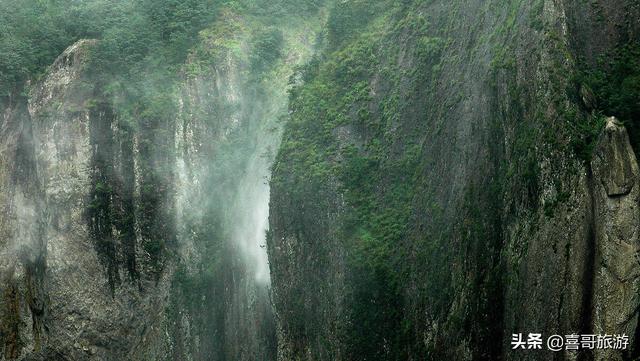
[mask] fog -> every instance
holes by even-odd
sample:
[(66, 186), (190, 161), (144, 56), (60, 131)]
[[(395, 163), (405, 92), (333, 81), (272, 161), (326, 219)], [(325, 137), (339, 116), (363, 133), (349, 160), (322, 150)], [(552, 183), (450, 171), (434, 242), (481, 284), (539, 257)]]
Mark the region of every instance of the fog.
[(246, 177), (239, 182), (239, 192), (234, 211), (236, 220), (232, 234), (232, 242), (237, 245), (247, 266), (254, 274), (256, 282), (263, 284), (268, 284), (270, 279), (269, 274), (269, 268), (266, 249), (266, 234), (268, 227), (269, 203), (269, 187), (267, 183), (268, 167), (266, 163), (268, 158), (255, 153), (250, 159), (246, 173)]

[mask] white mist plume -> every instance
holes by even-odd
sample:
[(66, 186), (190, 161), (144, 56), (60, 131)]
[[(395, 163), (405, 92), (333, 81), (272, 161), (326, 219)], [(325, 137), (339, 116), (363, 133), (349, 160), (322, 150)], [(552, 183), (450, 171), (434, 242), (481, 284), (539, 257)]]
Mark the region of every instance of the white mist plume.
[(234, 242), (239, 248), (243, 256), (248, 269), (254, 272), (256, 281), (263, 284), (268, 284), (270, 280), (269, 268), (266, 247), (266, 232), (268, 228), (269, 202), (270, 190), (267, 182), (268, 168), (265, 157), (261, 157), (260, 154), (253, 154), (244, 178), (240, 183), (238, 197), (235, 208), (237, 222), (232, 237)]

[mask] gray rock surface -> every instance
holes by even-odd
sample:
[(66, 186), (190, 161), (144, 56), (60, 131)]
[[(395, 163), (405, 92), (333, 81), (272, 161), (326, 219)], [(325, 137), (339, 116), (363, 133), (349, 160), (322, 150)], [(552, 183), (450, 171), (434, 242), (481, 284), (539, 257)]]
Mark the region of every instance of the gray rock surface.
[[(633, 339), (637, 322), (637, 165), (625, 129), (609, 118), (590, 163), (588, 154), (576, 155), (575, 144), (587, 143), (576, 127), (599, 122), (594, 94), (574, 82), (581, 62), (596, 63), (601, 55), (627, 41), (638, 41), (638, 7), (636, 1), (600, 0), (589, 3), (571, 0), (545, 1), (440, 1), (411, 3), (393, 16), (404, 20), (390, 26), (394, 30), (425, 18), (428, 25), (418, 31), (396, 32), (382, 26), (366, 36), (353, 41), (384, 61), (366, 63), (358, 80), (369, 96), (354, 101), (351, 92), (336, 101), (347, 109), (302, 101), (292, 112), (296, 124), (283, 135), (291, 141), (274, 166), (269, 247), (274, 283), (274, 303), (279, 317), (280, 360), (350, 360), (366, 356), (350, 354), (350, 348), (370, 351), (368, 359), (383, 359), (432, 360), (590, 360), (594, 355), (588, 351), (535, 352), (511, 349), (510, 340), (513, 333), (541, 333), (544, 339), (555, 334), (625, 333)], [(411, 230), (384, 248), (370, 257), (401, 274), (400, 287), (387, 279), (366, 285), (376, 290), (369, 293), (351, 279), (372, 270), (350, 260), (355, 245), (365, 244), (359, 231), (373, 238), (369, 220), (388, 216), (386, 206), (397, 212), (388, 222)], [(355, 347), (352, 339), (327, 337), (336, 330), (359, 338), (361, 327), (350, 312), (355, 306), (380, 316), (390, 307), (402, 326), (402, 336), (381, 326)], [(325, 55), (338, 64), (321, 68), (312, 85), (299, 91), (306, 97), (333, 83), (326, 80), (346, 76), (333, 52)], [(437, 36), (446, 39), (444, 49), (425, 60), (411, 51)], [(387, 191), (411, 187), (410, 200), (394, 208), (387, 201)], [(390, 163), (412, 168), (407, 177), (395, 180), (384, 167)], [(350, 157), (368, 179), (359, 183), (353, 173), (340, 174)], [(417, 162), (407, 166), (402, 155), (407, 146), (417, 144)], [(595, 355), (600, 360), (628, 358), (630, 352), (610, 351)], [(380, 306), (377, 290), (393, 289), (392, 301)], [(349, 193), (360, 191), (371, 198), (350, 202)], [(347, 55), (356, 51), (347, 43), (336, 46)], [(407, 222), (397, 220), (407, 207), (411, 216)], [(323, 152), (318, 144), (329, 144), (338, 151)], [(358, 4), (343, 3), (346, 13)], [(366, 319), (393, 326), (372, 316)], [(389, 74), (401, 74), (395, 84)], [(336, 117), (322, 118), (325, 111)]]
[[(65, 50), (39, 80), (30, 85), (29, 94), (9, 98), (0, 105), (2, 124), (0, 144), (0, 348), (0, 360), (148, 360), (201, 360), (272, 361), (275, 357), (275, 326), (264, 238), (268, 209), (268, 186), (265, 180), (280, 134), (278, 120), (286, 111), (287, 80), (295, 67), (308, 58), (316, 24), (301, 22), (282, 29), (286, 36), (281, 56), (260, 75), (249, 72), (253, 38), (267, 27), (263, 23), (234, 16), (225, 20), (232, 23), (229, 43), (244, 49), (240, 53), (224, 44), (203, 42), (198, 50), (208, 56), (199, 59), (192, 53), (187, 64), (201, 71), (184, 76), (176, 100), (175, 121), (166, 126), (140, 115), (134, 128), (91, 75), (89, 57), (98, 41), (82, 39)], [(151, 245), (161, 244), (161, 251), (154, 255)]]
[[(379, 19), (358, 43), (358, 27), (337, 52), (349, 66), (339, 74), (340, 62), (314, 64), (304, 76), (316, 77), (313, 66), (326, 67), (323, 76), (331, 79), (362, 71), (344, 96), (344, 109), (320, 101), (300, 106), (310, 111), (283, 131), (288, 148), (280, 148), (271, 195), (263, 177), (280, 144), (279, 117), (285, 116), (287, 80), (294, 68), (307, 60), (318, 29), (298, 24), (284, 32), (287, 47), (281, 63), (260, 80), (248, 77), (250, 37), (266, 29), (257, 21), (228, 13), (222, 28), (239, 33), (209, 33), (202, 50), (209, 58), (188, 60), (206, 73), (186, 77), (179, 94), (177, 121), (150, 142), (118, 121), (118, 111), (88, 79), (84, 62), (95, 40), (80, 40), (62, 54), (26, 96), (20, 88), (0, 103), (0, 360), (157, 360), (268, 361), (292, 361), (353, 361), (364, 358), (353, 345), (371, 351), (366, 360), (461, 360), (622, 360), (629, 355), (618, 351), (580, 352), (520, 352), (509, 345), (511, 333), (574, 334), (627, 334), (634, 344), (640, 303), (639, 167), (623, 124), (608, 117), (589, 163), (570, 150), (579, 141), (572, 132), (577, 120), (596, 120), (597, 94), (574, 82), (577, 58), (596, 63), (598, 56), (626, 39), (638, 39), (638, 1), (608, 0), (463, 1), (438, 1), (398, 2), (399, 23), (395, 17)], [(375, 241), (351, 201), (347, 183), (355, 177), (340, 178), (335, 171), (351, 160), (359, 172), (377, 168), (359, 186), (371, 189), (376, 220), (400, 235), (389, 248), (373, 249), (372, 262), (352, 261), (359, 241)], [(272, 283), (265, 282), (254, 244), (240, 242), (257, 235), (246, 230), (267, 212), (250, 206), (270, 196), (268, 252)], [(95, 199), (104, 178), (114, 188), (103, 211), (133, 216), (128, 235), (117, 221), (96, 224)], [(152, 188), (161, 211), (151, 213), (142, 202), (144, 183), (158, 174), (162, 187)], [(174, 242), (168, 256), (155, 263), (144, 245), (157, 239)], [(360, 51), (381, 60), (375, 70), (356, 62)], [(383, 329), (358, 320), (378, 322), (378, 315), (390, 316), (393, 328)], [(387, 201), (408, 188), (409, 195), (398, 204)], [(147, 233), (143, 217), (159, 228), (161, 232)], [(385, 299), (380, 285), (393, 284), (393, 293)], [(158, 143), (168, 147), (169, 153), (156, 153)], [(362, 2), (337, 2), (348, 9)], [(391, 56), (376, 56), (391, 48)], [(300, 75), (294, 82), (305, 89)], [(228, 35), (229, 44), (216, 41)], [(365, 88), (364, 95), (351, 90)]]
[[(638, 310), (640, 306), (640, 261), (638, 254), (640, 247), (640, 190), (639, 186), (640, 174), (635, 154), (630, 145), (627, 133), (623, 125), (616, 119), (612, 117), (606, 120), (606, 124), (597, 144), (592, 166), (595, 183), (594, 190), (596, 243), (593, 310), (593, 329), (595, 334), (628, 335), (632, 345), (638, 321)], [(621, 354), (611, 350), (599, 350), (595, 356), (595, 360), (622, 360)]]

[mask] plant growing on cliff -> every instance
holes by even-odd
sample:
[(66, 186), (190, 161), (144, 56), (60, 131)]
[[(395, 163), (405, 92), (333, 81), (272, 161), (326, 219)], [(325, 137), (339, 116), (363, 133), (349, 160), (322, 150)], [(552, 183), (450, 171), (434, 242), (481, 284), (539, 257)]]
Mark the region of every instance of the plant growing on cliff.
[(589, 134), (602, 125), (602, 116), (615, 116), (624, 122), (628, 129), (633, 147), (637, 154), (640, 150), (640, 45), (632, 43), (626, 43), (615, 48), (600, 57), (595, 65), (583, 64), (581, 70), (576, 77), (575, 82), (576, 86), (575, 97), (581, 97), (580, 87), (586, 88), (595, 98), (591, 107), (595, 107), (596, 113), (591, 125), (587, 124), (582, 127), (583, 133)]

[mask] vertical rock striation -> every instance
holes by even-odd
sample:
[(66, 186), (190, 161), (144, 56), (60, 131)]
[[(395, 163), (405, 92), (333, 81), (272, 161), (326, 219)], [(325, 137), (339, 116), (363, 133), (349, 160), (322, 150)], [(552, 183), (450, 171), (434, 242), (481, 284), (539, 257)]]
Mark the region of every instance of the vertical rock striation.
[(30, 84), (28, 96), (23, 89), (15, 89), (13, 97), (2, 97), (2, 136), (0, 151), (0, 347), (1, 360), (275, 360), (276, 328), (270, 297), (271, 290), (264, 238), (267, 226), (269, 190), (269, 168), (280, 138), (279, 120), (286, 112), (288, 80), (295, 68), (309, 58), (319, 20), (298, 19), (291, 23), (274, 22), (229, 10), (202, 33), (181, 73), (183, 81), (172, 94), (156, 99), (162, 112), (141, 102), (133, 109), (121, 109), (121, 89), (106, 88), (93, 71), (91, 55), (97, 40), (80, 40), (64, 51), (39, 80)]
[[(309, 66), (302, 78), (304, 83), (292, 91), (290, 114), (272, 177), (269, 252), (279, 327), (279, 360), (558, 360), (623, 359), (633, 352), (547, 351), (514, 350), (509, 342), (512, 334), (542, 333), (544, 339), (554, 334), (625, 333), (633, 339), (637, 326), (637, 193), (637, 165), (623, 127), (601, 116), (610, 112), (588, 86), (590, 73), (611, 50), (640, 43), (638, 8), (636, 1), (540, 1), (438, 1), (380, 2), (367, 7), (358, 2), (338, 2), (329, 17), (322, 60)], [(624, 119), (632, 129), (639, 119)]]
[[(34, 86), (29, 98), (29, 113), (34, 123), (33, 141), (30, 145), (38, 171), (37, 179), (42, 185), (43, 216), (30, 224), (42, 224), (46, 250), (40, 254), (47, 265), (46, 269), (30, 266), (42, 279), (40, 286), (47, 296), (31, 302), (34, 322), (38, 321), (39, 314), (47, 317), (39, 324), (47, 338), (46, 342), (27, 342), (22, 354), (25, 358), (102, 360), (109, 359), (145, 359), (163, 354), (162, 337), (158, 338), (164, 317), (161, 312), (167, 289), (166, 278), (159, 283), (151, 276), (138, 281), (128, 281), (135, 270), (135, 259), (144, 259), (119, 221), (124, 211), (131, 212), (131, 189), (140, 187), (133, 180), (131, 161), (138, 153), (120, 146), (127, 138), (118, 138), (118, 118), (110, 106), (97, 96), (93, 86), (87, 83), (85, 70), (89, 52), (95, 41), (83, 40), (68, 48), (50, 68), (48, 74)], [(36, 284), (37, 278), (29, 277), (26, 285)], [(37, 338), (38, 328), (34, 327), (32, 333)], [(15, 164), (29, 164), (22, 161)]]
[[(175, 91), (149, 96), (159, 107), (118, 109), (120, 93), (93, 81), (88, 63), (95, 40), (81, 40), (64, 51), (42, 78), (0, 100), (0, 360), (190, 360), (237, 361), (464, 360), (626, 360), (640, 355), (638, 322), (640, 269), (640, 174), (636, 153), (638, 119), (621, 102), (614, 86), (591, 87), (605, 72), (632, 72), (626, 64), (601, 65), (604, 56), (640, 44), (640, 8), (636, 0), (380, 1), (335, 1), (326, 20), (321, 10), (310, 21), (277, 9), (291, 19), (273, 19), (222, 6), (219, 19), (199, 34)], [(518, 350), (508, 343), (513, 333), (572, 334), (627, 334), (632, 350), (570, 351)], [(617, 82), (632, 90), (634, 77)], [(627, 114), (623, 122), (602, 115)], [(320, 54), (310, 56), (317, 42)]]
[(43, 184), (37, 161), (36, 146), (38, 139), (38, 128), (28, 111), (26, 98), (22, 94), (8, 99), (3, 108), (1, 166), (0, 174), (1, 194), (0, 206), (2, 210), (0, 221), (0, 230), (2, 237), (0, 244), (0, 277), (3, 285), (0, 297), (0, 320), (2, 356), (5, 359), (18, 359), (32, 348), (37, 351), (41, 350), (46, 343), (45, 325), (49, 313), (48, 294), (45, 282), (46, 262), (45, 220), (46, 208), (43, 195)]
[[(623, 125), (613, 117), (607, 119), (604, 129), (598, 141), (592, 163), (594, 179), (595, 229), (595, 268), (593, 296), (593, 330), (595, 334), (628, 335), (632, 345), (638, 321), (638, 312), (640, 305), (640, 261), (637, 254), (640, 249), (640, 192), (638, 185), (640, 173), (634, 152), (630, 145), (627, 133)], [(611, 350), (596, 351), (595, 360), (622, 360), (622, 355)]]

